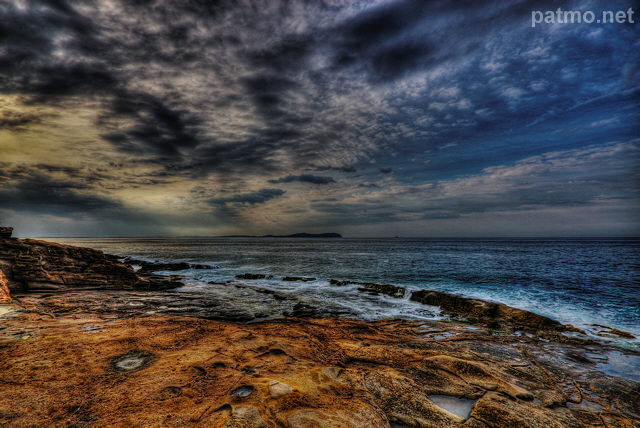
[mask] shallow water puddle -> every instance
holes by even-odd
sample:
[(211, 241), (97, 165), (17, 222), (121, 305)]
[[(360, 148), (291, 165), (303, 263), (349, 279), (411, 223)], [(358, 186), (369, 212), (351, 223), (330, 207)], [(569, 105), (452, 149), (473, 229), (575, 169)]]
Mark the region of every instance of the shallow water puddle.
[(112, 369), (119, 372), (131, 372), (143, 369), (147, 367), (150, 364), (154, 357), (152, 353), (145, 351), (136, 350), (112, 358), (110, 362)]
[(596, 368), (605, 373), (610, 375), (624, 378), (638, 382), (640, 382), (640, 355), (631, 355), (625, 354), (619, 351), (612, 351), (604, 355), (607, 357), (601, 360), (596, 363)]
[(477, 400), (444, 395), (428, 395), (428, 398), (437, 405), (451, 413), (465, 419), (469, 417), (473, 407)]
[(254, 389), (254, 387), (250, 385), (243, 385), (231, 391), (231, 394), (242, 398), (247, 397), (253, 393)]

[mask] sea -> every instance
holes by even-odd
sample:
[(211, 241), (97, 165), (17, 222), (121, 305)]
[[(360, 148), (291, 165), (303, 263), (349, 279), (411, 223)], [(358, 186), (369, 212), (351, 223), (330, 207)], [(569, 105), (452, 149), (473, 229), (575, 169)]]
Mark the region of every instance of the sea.
[[(249, 304), (256, 305), (256, 299), (245, 293), (234, 294), (224, 283), (235, 280), (236, 275), (246, 273), (273, 275), (271, 279), (244, 281), (248, 287), (295, 296), (309, 305), (343, 309), (346, 316), (367, 320), (391, 318), (422, 319), (442, 319), (438, 309), (403, 299), (371, 295), (357, 290), (357, 285), (337, 287), (329, 283), (330, 279), (383, 283), (403, 286), (410, 290), (430, 289), (498, 302), (537, 313), (594, 332), (598, 324), (625, 330), (640, 338), (640, 239), (443, 239), (251, 238), (47, 238), (65, 244), (90, 247), (118, 256), (158, 262), (186, 262), (212, 265), (215, 269), (168, 272), (183, 275), (185, 286), (175, 292), (221, 293), (224, 289), (230, 299), (254, 299)], [(281, 281), (284, 276), (313, 277), (313, 282)]]

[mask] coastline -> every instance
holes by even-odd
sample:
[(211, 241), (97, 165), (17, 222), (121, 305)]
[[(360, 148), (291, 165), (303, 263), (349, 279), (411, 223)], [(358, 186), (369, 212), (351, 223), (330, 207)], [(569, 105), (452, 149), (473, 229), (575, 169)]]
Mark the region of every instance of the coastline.
[[(179, 278), (137, 273), (116, 259), (92, 250), (30, 240), (2, 240), (2, 271), (15, 303), (3, 306), (0, 346), (3, 353), (0, 422), (13, 426), (41, 424), (268, 426), (452, 426), (637, 426), (640, 384), (633, 379), (640, 353), (590, 339), (551, 319), (503, 305), (430, 291), (415, 296), (428, 305), (436, 304), (453, 315), (466, 315), (466, 322), (391, 320), (368, 322), (335, 317), (317, 318), (315, 311), (300, 306), (297, 316), (272, 320), (205, 319), (188, 300), (178, 309), (188, 317), (156, 311), (177, 294), (168, 289), (179, 284)], [(23, 257), (7, 269), (6, 247), (24, 244), (39, 248), (38, 269), (23, 270), (35, 262)], [(81, 260), (89, 254), (100, 268), (83, 266), (84, 272), (72, 272), (71, 253)], [(398, 289), (386, 284), (360, 283), (365, 292), (398, 293)], [(45, 268), (48, 260), (56, 260), (58, 270)], [(454, 414), (470, 404), (468, 416)], [(57, 251), (59, 258), (46, 259)], [(619, 367), (630, 364), (628, 373)], [(28, 277), (27, 286), (18, 282)]]

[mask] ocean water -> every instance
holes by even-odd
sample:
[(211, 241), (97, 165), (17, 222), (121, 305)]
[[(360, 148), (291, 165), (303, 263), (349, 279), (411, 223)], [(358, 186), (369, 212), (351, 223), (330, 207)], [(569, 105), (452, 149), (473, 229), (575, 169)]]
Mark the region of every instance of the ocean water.
[[(187, 238), (48, 238), (57, 242), (100, 249), (108, 253), (153, 261), (182, 261), (217, 265), (219, 269), (174, 272), (186, 276), (186, 286), (181, 290), (207, 293), (219, 292), (222, 286), (207, 282), (232, 280), (238, 274), (247, 272), (274, 275), (272, 280), (244, 281), (250, 287), (267, 289), (298, 296), (311, 304), (339, 307), (359, 318), (369, 320), (393, 317), (416, 318), (439, 318), (438, 310), (406, 300), (382, 296), (373, 296), (357, 291), (357, 286), (336, 287), (328, 284), (329, 279), (365, 281), (394, 284), (413, 289), (432, 289), (499, 302), (534, 312), (593, 331), (593, 324), (601, 324), (629, 331), (640, 338), (640, 239), (504, 239), (482, 240), (392, 239), (367, 239)], [(315, 277), (315, 282), (285, 282), (280, 279), (287, 275)]]

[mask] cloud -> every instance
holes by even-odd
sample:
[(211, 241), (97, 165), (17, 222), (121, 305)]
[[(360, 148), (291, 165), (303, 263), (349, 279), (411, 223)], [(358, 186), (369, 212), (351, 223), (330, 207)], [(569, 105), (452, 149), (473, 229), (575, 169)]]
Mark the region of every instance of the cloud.
[(0, 178), (0, 200), (4, 208), (24, 212), (40, 212), (73, 215), (101, 212), (123, 208), (120, 203), (107, 197), (94, 194), (87, 185), (76, 181), (58, 180), (41, 173), (30, 173), (29, 175), (10, 178), (6, 176)]
[(220, 205), (230, 203), (234, 203), (254, 205), (266, 203), (270, 200), (280, 197), (286, 193), (285, 191), (281, 189), (266, 188), (255, 192), (233, 195), (226, 197), (208, 199), (207, 202), (212, 205)]
[(311, 175), (309, 174), (305, 174), (301, 175), (296, 175), (298, 176), (290, 175), (277, 179), (273, 180), (269, 180), (270, 183), (285, 183), (298, 182), (316, 184), (324, 185), (327, 184), (335, 183), (335, 180), (331, 177)]
[(117, 117), (123, 117), (133, 122), (133, 125), (124, 131), (117, 131), (103, 135), (103, 138), (112, 143), (115, 147), (130, 153), (151, 153), (179, 158), (181, 149), (196, 147), (199, 143), (197, 127), (200, 123), (199, 119), (189, 115), (188, 111), (175, 109), (168, 106), (161, 100), (145, 94), (126, 94), (118, 94), (113, 100), (112, 109), (108, 114), (111, 120)]
[[(593, 147), (609, 150), (612, 141), (627, 141), (637, 134), (637, 60), (629, 48), (638, 37), (630, 26), (542, 26), (529, 28), (531, 9), (553, 9), (554, 2), (415, 1), (411, 0), (338, 2), (306, 1), (237, 2), (221, 0), (79, 2), (58, 0), (0, 2), (0, 125), (4, 158), (15, 163), (0, 187), (8, 201), (26, 213), (47, 211), (47, 201), (35, 186), (51, 189), (50, 210), (62, 213), (83, 212), (100, 217), (118, 211), (133, 216), (146, 197), (161, 214), (149, 216), (163, 229), (178, 202), (196, 222), (246, 228), (308, 226), (310, 222), (358, 225), (394, 221), (411, 223), (418, 218), (459, 220), (479, 213), (510, 209), (520, 211), (542, 207), (585, 207), (604, 200), (624, 206), (638, 197), (628, 189), (632, 170), (616, 168), (611, 174), (571, 173), (583, 157), (564, 160), (565, 175), (554, 168), (555, 184), (545, 173), (524, 173), (537, 156), (562, 153)], [(262, 189), (265, 183), (308, 183), (316, 186), (291, 186), (285, 198), (281, 189)], [(188, 193), (196, 185), (207, 190), (202, 194)], [(34, 176), (16, 175), (18, 166)], [(325, 200), (329, 188), (335, 201)]]

